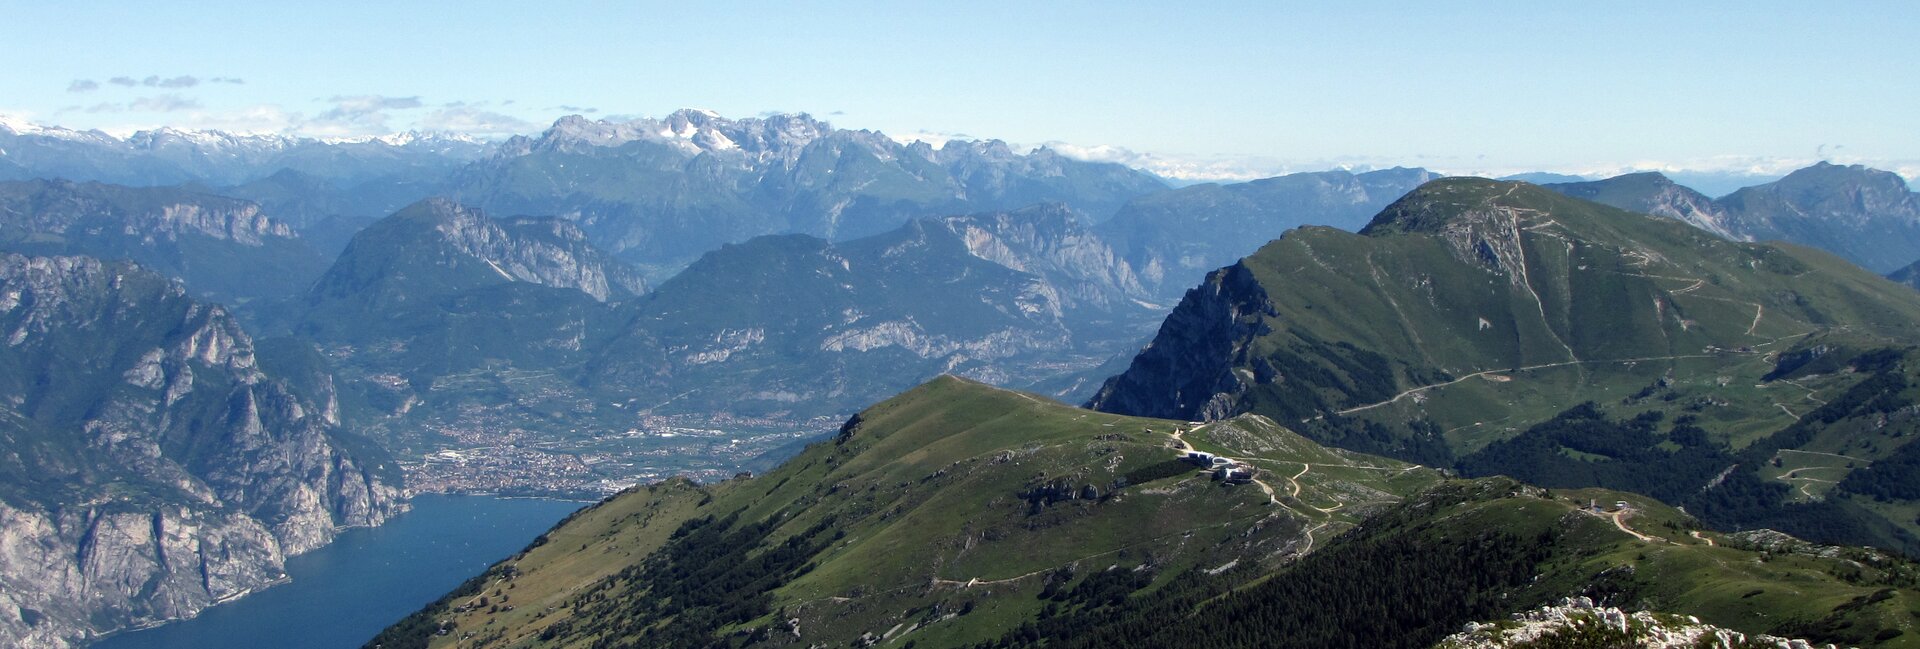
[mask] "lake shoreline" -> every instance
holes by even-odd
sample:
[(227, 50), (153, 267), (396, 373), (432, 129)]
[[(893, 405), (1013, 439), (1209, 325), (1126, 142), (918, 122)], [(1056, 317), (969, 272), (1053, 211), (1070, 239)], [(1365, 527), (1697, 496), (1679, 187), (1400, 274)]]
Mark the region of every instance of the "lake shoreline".
[(270, 645), (287, 649), (356, 649), (384, 628), (497, 562), (513, 555), (568, 515), (593, 502), (536, 497), (436, 494), (415, 494), (412, 509), (380, 526), (346, 529), (330, 544), (288, 559), (286, 578), (198, 612), (195, 616), (119, 631), (87, 641), (83, 646), (92, 649), (239, 649)]

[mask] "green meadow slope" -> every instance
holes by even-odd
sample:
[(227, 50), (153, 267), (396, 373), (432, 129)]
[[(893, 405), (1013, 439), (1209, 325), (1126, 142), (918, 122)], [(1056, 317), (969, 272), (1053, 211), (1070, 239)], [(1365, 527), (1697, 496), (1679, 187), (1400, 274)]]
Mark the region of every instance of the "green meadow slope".
[(1431, 182), (1386, 209), (1359, 235), (1318, 228), (1298, 229), (1212, 277), (1189, 295), (1127, 372), (1111, 379), (1090, 405), (1102, 411), (1183, 419), (1214, 419), (1255, 412), (1289, 424), (1319, 442), (1483, 475), (1510, 474), (1551, 487), (1602, 486), (1633, 490), (1683, 504), (1724, 530), (1772, 526), (1828, 541), (1917, 550), (1914, 504), (1894, 494), (1833, 490), (1853, 471), (1893, 454), (1913, 437), (1911, 369), (1903, 351), (1920, 337), (1920, 295), (1825, 253), (1783, 244), (1735, 244), (1676, 221), (1610, 208), (1526, 184), (1459, 178)]
[[(375, 638), (369, 647), (1020, 646), (1174, 646), (1199, 638), (1224, 646), (1426, 646), (1465, 624), (1579, 594), (1690, 615), (1751, 632), (1806, 628), (1837, 639), (1907, 633), (1920, 606), (1911, 564), (1873, 551), (1830, 548), (1757, 550), (1755, 542), (1699, 531), (1695, 520), (1649, 499), (1606, 490), (1551, 492), (1506, 479), (1458, 480), (1420, 466), (1320, 446), (1266, 417), (1250, 415), (1204, 425), (1098, 413), (944, 376), (868, 409), (841, 430), (768, 474), (703, 485), (677, 480), (630, 490), (572, 517), (519, 553)], [(1227, 485), (1179, 459), (1190, 450), (1219, 454), (1259, 469), (1253, 481)], [(1626, 511), (1590, 511), (1585, 505), (1625, 500)]]

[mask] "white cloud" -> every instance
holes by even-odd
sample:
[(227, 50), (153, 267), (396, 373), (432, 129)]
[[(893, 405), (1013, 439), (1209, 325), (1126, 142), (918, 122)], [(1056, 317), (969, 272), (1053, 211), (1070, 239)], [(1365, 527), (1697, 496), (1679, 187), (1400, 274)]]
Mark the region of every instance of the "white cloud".
[(415, 124), (415, 129), (460, 133), (481, 136), (513, 135), (538, 130), (537, 125), (517, 117), (466, 106), (452, 106), (437, 110), (419, 119)]
[(200, 80), (193, 76), (185, 75), (167, 78), (163, 78), (156, 75), (151, 75), (142, 80), (142, 85), (149, 87), (168, 88), (189, 88), (199, 84)]
[(100, 86), (98, 82), (90, 79), (75, 79), (68, 85), (67, 92), (72, 93), (83, 93), (97, 90)]
[(936, 148), (943, 147), (948, 141), (968, 141), (977, 139), (963, 133), (949, 133), (921, 130), (886, 135), (891, 139), (902, 144), (910, 144), (916, 142), (924, 142)]
[(394, 131), (389, 125), (392, 111), (420, 108), (423, 104), (418, 96), (392, 97), (377, 95), (356, 95), (352, 96), (334, 96), (326, 100), (333, 103), (332, 107), (316, 115), (299, 127), (303, 134), (325, 137), (345, 137), (388, 134)]
[(1271, 157), (1257, 156), (1232, 157), (1228, 156), (1190, 157), (1141, 152), (1114, 145), (1082, 145), (1053, 141), (1042, 145), (1066, 157), (1085, 161), (1115, 163), (1142, 170), (1169, 179), (1188, 182), (1239, 182), (1275, 176), (1302, 170), (1322, 170), (1346, 165), (1325, 162), (1306, 164), (1290, 164)]
[(203, 130), (217, 130), (243, 134), (296, 134), (299, 125), (303, 120), (301, 114), (288, 112), (277, 105), (261, 104), (230, 111), (205, 111), (188, 114), (184, 127)]
[(201, 109), (201, 105), (198, 101), (171, 93), (167, 93), (150, 97), (138, 98), (129, 103), (127, 108), (132, 111), (155, 112), (175, 112)]

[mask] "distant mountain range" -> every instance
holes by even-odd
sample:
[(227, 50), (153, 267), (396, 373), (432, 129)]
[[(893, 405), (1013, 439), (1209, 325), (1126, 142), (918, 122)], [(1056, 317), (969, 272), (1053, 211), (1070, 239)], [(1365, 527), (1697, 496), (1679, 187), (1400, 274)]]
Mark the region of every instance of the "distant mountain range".
[[(330, 140), (155, 128), (125, 137), (12, 122), (0, 124), (0, 179), (61, 178), (136, 186), (185, 184), (190, 190), (252, 200), (280, 222), (310, 234), (316, 248), (334, 253), (346, 242), (341, 229), (362, 225), (428, 196), (442, 195), (493, 213), (559, 216), (576, 222), (597, 246), (639, 267), (650, 280), (661, 281), (708, 250), (763, 234), (804, 233), (839, 242), (889, 230), (913, 218), (1007, 210), (1048, 202), (1067, 204), (1091, 224), (1126, 217), (1100, 228), (1155, 295), (1170, 299), (1204, 273), (1252, 250), (1227, 244), (1236, 236), (1255, 244), (1301, 224), (1355, 229), (1387, 202), (1434, 175), (1421, 170), (1309, 173), (1230, 185), (1202, 185), (1174, 191), (1151, 175), (1119, 165), (1076, 160), (1044, 147), (1022, 155), (997, 140), (903, 144), (874, 131), (842, 130), (803, 114), (731, 120), (707, 111), (683, 110), (659, 119), (603, 120), (566, 116), (538, 136), (518, 136), (496, 145), (453, 135), (408, 133), (384, 137)], [(1920, 259), (1920, 213), (1901, 179), (1886, 172), (1821, 163), (1770, 183), (1749, 187), (1715, 200), (1651, 173), (1583, 183), (1563, 174), (1520, 174), (1515, 179), (1549, 183), (1614, 206), (1676, 216), (1738, 240), (1789, 240), (1835, 252), (1880, 273)], [(1168, 237), (1184, 224), (1201, 228), (1185, 237)]]
[(300, 350), (257, 345), (220, 306), (195, 302), (178, 283), (129, 264), (69, 256), (35, 257), (0, 254), (0, 327), (7, 339), (0, 360), (0, 559), (0, 644), (63, 648), (111, 632), (194, 615), (205, 607), (284, 580), (284, 558), (323, 546), (344, 526), (376, 525), (402, 510), (399, 470), (379, 448), (342, 430), (329, 373)]
[(463, 170), (454, 180), (454, 198), (495, 213), (557, 214), (578, 221), (596, 244), (664, 278), (705, 251), (763, 234), (802, 233), (838, 241), (888, 231), (913, 218), (1018, 208), (1041, 202), (1061, 202), (1095, 220), (1104, 219), (1128, 199), (1166, 189), (1156, 177), (1118, 165), (1074, 160), (1045, 149), (1021, 156), (999, 142), (951, 142), (938, 149), (922, 143), (902, 144), (878, 132), (841, 130), (803, 114), (731, 120), (704, 111), (682, 110), (660, 120), (595, 121), (575, 116), (561, 119), (540, 136), (511, 138), (493, 155)]
[(347, 186), (385, 178), (441, 177), (494, 148), (479, 140), (456, 135), (409, 133), (380, 137), (330, 140), (274, 135), (240, 135), (223, 132), (160, 128), (118, 137), (98, 131), (78, 131), (57, 127), (0, 122), (0, 179), (56, 178), (140, 186), (198, 183), (215, 186), (237, 185), (265, 178), (286, 168)]
[(1657, 173), (1632, 174), (1600, 181), (1547, 185), (1559, 192), (1630, 210), (1677, 218), (1736, 241), (1785, 241), (1827, 250), (1875, 272), (1887, 273), (1920, 259), (1920, 201), (1897, 174), (1857, 166), (1840, 166), (1822, 162), (1792, 173), (1777, 181), (1742, 189), (1716, 200), (1677, 184)]

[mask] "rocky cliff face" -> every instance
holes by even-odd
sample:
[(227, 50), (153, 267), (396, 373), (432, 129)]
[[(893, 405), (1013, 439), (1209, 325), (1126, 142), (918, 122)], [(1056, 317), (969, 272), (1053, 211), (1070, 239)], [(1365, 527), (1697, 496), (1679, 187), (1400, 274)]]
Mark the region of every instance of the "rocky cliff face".
[(0, 409), (5, 409), (0, 459), (0, 644), (58, 648), (99, 634), (194, 615), (202, 608), (281, 580), (284, 557), (325, 545), (341, 527), (379, 524), (405, 507), (392, 463), (367, 451), (350, 452), (340, 432), (330, 384), (284, 380), (259, 364), (251, 339), (223, 308), (191, 301), (180, 285), (128, 264), (82, 258), (5, 255), (0, 264)]
[(0, 183), (0, 250), (37, 255), (82, 255), (106, 259), (127, 259), (159, 273), (183, 280), (192, 291), (224, 300), (287, 297), (308, 285), (324, 266), (324, 260), (286, 224), (267, 215), (254, 203), (179, 188), (129, 187), (90, 182), (80, 184), (60, 179)]
[(1139, 303), (1150, 297), (1127, 261), (1121, 258), (1104, 240), (1083, 225), (1065, 205), (1053, 204), (1012, 211), (941, 218), (940, 223), (961, 238), (970, 254), (1011, 269), (1040, 276), (1059, 289), (1064, 309), (1108, 311), (1144, 309)]
[(1920, 249), (1920, 199), (1909, 190), (1904, 180), (1892, 173), (1858, 166), (1842, 166), (1822, 163), (1797, 171), (1775, 182), (1738, 191), (1718, 201), (1739, 221), (1739, 229), (1760, 240), (1784, 240), (1827, 250), (1876, 272), (1889, 272), (1911, 262)]
[(446, 245), (459, 252), (480, 260), (508, 279), (548, 286), (576, 289), (602, 302), (615, 297), (628, 297), (646, 292), (645, 282), (621, 264), (605, 257), (588, 244), (583, 233), (570, 222), (551, 218), (518, 217), (497, 221), (442, 199), (431, 199), (422, 204), (434, 216), (433, 229)]
[(259, 206), (250, 202), (168, 188), (135, 189), (95, 183), (77, 183), (61, 180), (38, 180), (0, 184), (0, 195), (6, 199), (0, 210), (7, 224), (52, 234), (66, 234), (77, 229), (115, 228), (149, 242), (170, 241), (194, 235), (251, 246), (261, 246), (267, 239), (295, 237), (291, 228), (262, 214)]
[(1235, 369), (1249, 363), (1249, 347), (1258, 336), (1268, 332), (1260, 317), (1277, 315), (1267, 293), (1244, 264), (1237, 264), (1210, 273), (1205, 283), (1190, 291), (1170, 315), (1151, 344), (1137, 355), (1125, 373), (1109, 378), (1087, 407), (1101, 411), (1135, 413), (1144, 416), (1183, 420), (1223, 418), (1238, 413), (1238, 397), (1253, 385), (1253, 377)]
[[(589, 245), (579, 228), (561, 219), (525, 217), (499, 220), (438, 197), (417, 203), (363, 230), (315, 286), (309, 299), (316, 301), (374, 299), (367, 294), (411, 293), (416, 301), (436, 294), (515, 282), (581, 291), (598, 302), (637, 295), (647, 290), (643, 279)], [(406, 295), (387, 296), (403, 300)]]

